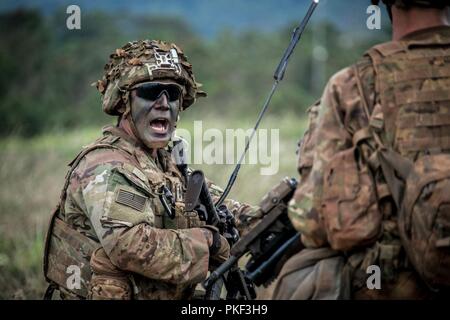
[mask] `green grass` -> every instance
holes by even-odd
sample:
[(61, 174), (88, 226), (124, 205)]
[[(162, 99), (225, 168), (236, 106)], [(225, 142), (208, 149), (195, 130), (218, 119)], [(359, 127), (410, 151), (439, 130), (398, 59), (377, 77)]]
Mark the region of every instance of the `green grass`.
[[(57, 203), (67, 168), (67, 163), (73, 158), (83, 145), (87, 144), (100, 135), (100, 128), (88, 128), (69, 132), (55, 132), (28, 139), (15, 137), (11, 137), (0, 139), (0, 299), (40, 299), (45, 289), (45, 283), (42, 273), (42, 257), (44, 237), (50, 213)], [(235, 199), (253, 204), (257, 204), (263, 195), (284, 176), (296, 176), (296, 144), (305, 127), (304, 115), (287, 114), (282, 117), (268, 117), (263, 120), (261, 128), (280, 129), (280, 167), (277, 174), (270, 176), (260, 176), (260, 165), (243, 165), (231, 195)], [(253, 126), (254, 119), (221, 119), (217, 117), (208, 116), (203, 122), (204, 130), (211, 128), (225, 129), (240, 128), (247, 129)], [(204, 165), (194, 167), (201, 168), (209, 178), (221, 186), (225, 185), (232, 170), (232, 165)], [(178, 126), (192, 131), (193, 125), (192, 118), (183, 118)]]

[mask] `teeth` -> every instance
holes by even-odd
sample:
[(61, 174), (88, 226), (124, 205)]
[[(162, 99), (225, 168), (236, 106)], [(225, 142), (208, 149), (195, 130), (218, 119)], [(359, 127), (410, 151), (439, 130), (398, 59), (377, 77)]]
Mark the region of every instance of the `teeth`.
[(167, 131), (168, 123), (167, 119), (161, 118), (159, 118), (152, 121), (151, 125), (152, 129), (158, 132), (159, 133), (164, 133)]

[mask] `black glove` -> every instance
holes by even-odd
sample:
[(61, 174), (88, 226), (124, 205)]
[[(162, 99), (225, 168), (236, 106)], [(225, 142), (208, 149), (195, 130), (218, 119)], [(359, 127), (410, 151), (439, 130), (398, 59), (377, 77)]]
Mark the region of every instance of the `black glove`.
[(230, 246), (227, 240), (220, 234), (218, 229), (213, 226), (207, 225), (202, 227), (211, 232), (212, 236), (212, 242), (209, 247), (210, 257), (214, 262), (221, 263), (225, 261), (229, 258), (230, 254)]

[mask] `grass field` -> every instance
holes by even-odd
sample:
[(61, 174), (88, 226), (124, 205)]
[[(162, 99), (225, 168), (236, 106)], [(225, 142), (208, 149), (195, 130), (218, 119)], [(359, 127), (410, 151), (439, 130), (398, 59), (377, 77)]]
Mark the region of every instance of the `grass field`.
[[(88, 128), (70, 132), (55, 132), (29, 139), (10, 137), (0, 138), (0, 299), (40, 299), (46, 286), (42, 273), (42, 256), (44, 236), (50, 214), (57, 202), (67, 168), (67, 164), (76, 154), (80, 148), (100, 135), (100, 128)], [(244, 165), (231, 194), (235, 199), (253, 204), (257, 204), (263, 195), (284, 176), (296, 176), (296, 144), (305, 127), (304, 115), (287, 114), (281, 118), (269, 117), (265, 118), (261, 127), (279, 129), (280, 138), (279, 153), (280, 164), (278, 173), (270, 176), (260, 176), (260, 165)], [(253, 125), (254, 119), (220, 119), (211, 117), (203, 121), (204, 129), (215, 128), (220, 130), (238, 128), (247, 129)], [(232, 165), (203, 165), (193, 167), (203, 169), (206, 175), (219, 185), (224, 186), (233, 168)], [(192, 131), (192, 121), (185, 119), (178, 126)]]

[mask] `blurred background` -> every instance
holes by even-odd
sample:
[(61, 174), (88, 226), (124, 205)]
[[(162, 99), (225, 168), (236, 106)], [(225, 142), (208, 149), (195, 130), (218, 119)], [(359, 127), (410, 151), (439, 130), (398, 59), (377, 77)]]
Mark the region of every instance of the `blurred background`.
[[(40, 299), (45, 288), (42, 272), (42, 256), (44, 236), (50, 214), (58, 200), (68, 163), (81, 147), (99, 136), (103, 125), (115, 123), (115, 119), (102, 113), (100, 95), (90, 84), (100, 78), (109, 54), (129, 41), (139, 39), (160, 39), (177, 43), (184, 50), (193, 66), (195, 75), (209, 96), (200, 100), (183, 114), (179, 127), (192, 130), (194, 120), (203, 120), (203, 129), (251, 128), (272, 83), (272, 75), (290, 39), (292, 30), (303, 17), (309, 4), (309, 0), (135, 0), (122, 1), (55, 0), (7, 0), (0, 3), (0, 106), (1, 114), (0, 137), (0, 299)], [(296, 144), (305, 129), (307, 108), (319, 98), (328, 78), (334, 73), (353, 62), (373, 44), (389, 40), (391, 31), (387, 14), (382, 8), (381, 30), (369, 30), (365, 24), (369, 16), (366, 11), (371, 1), (336, 0), (321, 0), (301, 42), (292, 56), (285, 78), (274, 97), (268, 113), (260, 127), (280, 129), (280, 169), (277, 175), (261, 176), (258, 165), (244, 165), (231, 194), (236, 199), (254, 204), (276, 183), (284, 176), (296, 176)], [(224, 187), (233, 168), (229, 165), (201, 165), (206, 175)], [(81, 30), (68, 30), (66, 26), (66, 8), (73, 3), (81, 8)]]

